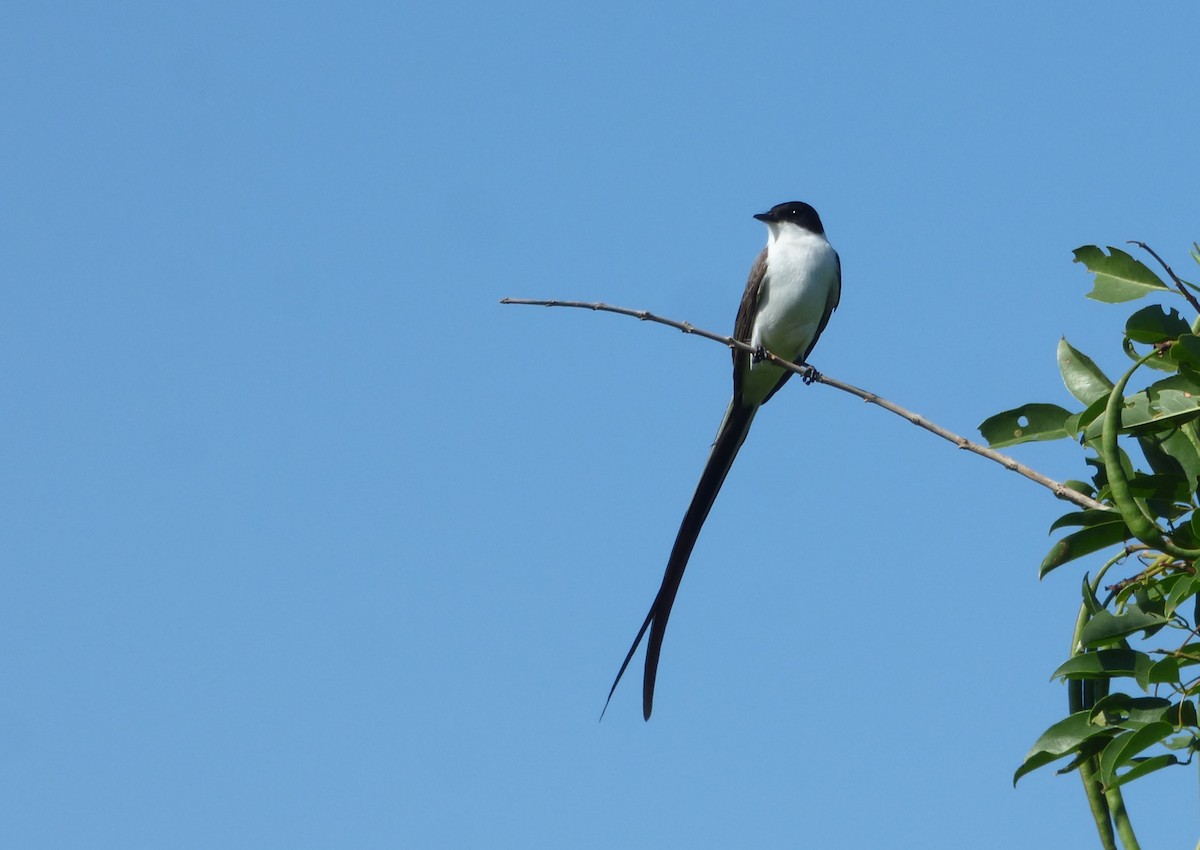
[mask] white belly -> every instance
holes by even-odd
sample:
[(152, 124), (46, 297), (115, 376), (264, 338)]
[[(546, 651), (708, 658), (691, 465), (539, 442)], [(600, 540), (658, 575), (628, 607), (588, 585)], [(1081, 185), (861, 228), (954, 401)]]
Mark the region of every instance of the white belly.
[[(809, 347), (818, 333), (833, 292), (839, 283), (836, 253), (824, 237), (790, 226), (768, 245), (767, 272), (760, 287), (757, 315), (751, 334), (751, 344), (762, 347), (790, 361), (796, 361)], [(743, 397), (750, 401), (762, 401), (778, 381), (783, 370), (764, 362), (752, 364), (743, 389)]]

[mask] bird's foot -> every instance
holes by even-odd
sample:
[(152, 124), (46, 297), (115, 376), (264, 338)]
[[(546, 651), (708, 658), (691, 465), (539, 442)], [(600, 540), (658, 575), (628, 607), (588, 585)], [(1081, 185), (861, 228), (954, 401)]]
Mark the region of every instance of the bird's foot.
[(759, 345), (755, 349), (752, 355), (752, 363), (757, 364), (766, 359), (766, 351), (763, 346)]
[(801, 379), (805, 385), (809, 385), (821, 379), (821, 374), (813, 367), (807, 364), (802, 365), (803, 370), (800, 374)]

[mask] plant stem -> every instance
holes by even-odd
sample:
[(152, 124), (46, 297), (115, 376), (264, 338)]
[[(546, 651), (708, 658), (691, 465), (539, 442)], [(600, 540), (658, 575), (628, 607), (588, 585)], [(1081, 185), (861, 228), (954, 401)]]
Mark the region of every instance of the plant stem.
[(1140, 845), (1137, 840), (1127, 813), (1121, 793), (1117, 787), (1105, 792), (1106, 800), (1111, 811), (1122, 846), (1126, 850), (1140, 850)]
[(1117, 846), (1109, 809), (1108, 803), (1097, 776), (1097, 758), (1093, 757), (1081, 763), (1079, 767), (1079, 771), (1096, 826), (1101, 844), (1104, 850), (1117, 850)]

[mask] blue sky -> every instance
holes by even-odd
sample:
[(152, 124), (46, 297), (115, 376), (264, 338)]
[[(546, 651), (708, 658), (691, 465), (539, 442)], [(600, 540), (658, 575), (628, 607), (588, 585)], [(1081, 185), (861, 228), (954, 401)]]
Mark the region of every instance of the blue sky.
[[(793, 382), (763, 410), (698, 544), (665, 641), (654, 720), (643, 724), (635, 672), (597, 724), (607, 687), (651, 600), (730, 390), (728, 352), (711, 343), (613, 315), (499, 306), (501, 296), (605, 300), (728, 331), (764, 228), (750, 216), (786, 199), (817, 206), (845, 268), (843, 302), (811, 360), (829, 375), (869, 388), (968, 436), (985, 416), (1030, 400), (1070, 404), (1053, 362), (1059, 336), (1113, 367), (1126, 311), (1082, 299), (1090, 281), (1070, 257), (1077, 245), (1144, 238), (1187, 276), (1187, 248), (1199, 235), (1194, 4), (952, 4), (243, 4), (209, 3), (7, 4), (0, 39), (6, 120), (0, 134), (0, 278), (0, 582), (0, 828), (11, 847), (1089, 847), (1095, 842), (1077, 779), (1037, 772), (1013, 791), (1010, 776), (1039, 732), (1064, 713), (1065, 689), (1046, 680), (1066, 653), (1083, 566), (1036, 581), (1050, 522), (1066, 510), (1041, 489), (846, 395)], [(1197, 838), (1194, 775), (1179, 770), (1139, 782), (1128, 797), (1145, 846), (1190, 846)], [(1079, 454), (1056, 444), (1018, 447), (1017, 457), (1058, 478), (1083, 476)]]

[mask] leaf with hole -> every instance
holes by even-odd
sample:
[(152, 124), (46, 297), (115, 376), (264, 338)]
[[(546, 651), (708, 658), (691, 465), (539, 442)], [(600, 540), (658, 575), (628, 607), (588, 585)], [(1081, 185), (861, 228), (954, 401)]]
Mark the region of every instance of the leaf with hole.
[(979, 425), (979, 430), (991, 448), (1000, 448), (1027, 442), (1060, 439), (1068, 436), (1063, 424), (1071, 413), (1063, 408), (1052, 404), (1032, 403), (991, 416)]

